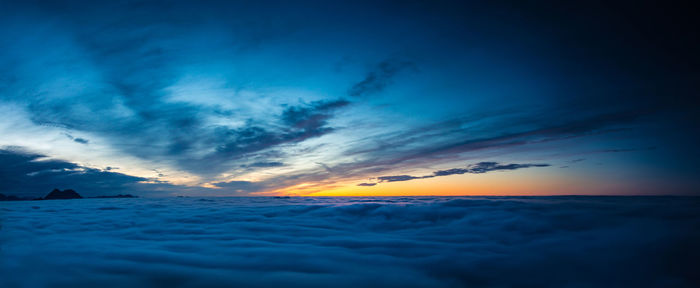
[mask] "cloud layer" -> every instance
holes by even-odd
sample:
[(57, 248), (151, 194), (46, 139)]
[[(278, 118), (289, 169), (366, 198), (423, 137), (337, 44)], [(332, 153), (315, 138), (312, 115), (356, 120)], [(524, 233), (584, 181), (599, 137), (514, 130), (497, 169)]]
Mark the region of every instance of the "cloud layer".
[(0, 235), (0, 287), (174, 287), (502, 287), (696, 287), (700, 281), (694, 265), (700, 254), (699, 241), (700, 203), (693, 197), (434, 197), (344, 198), (223, 198), (103, 199), (8, 202), (2, 205), (2, 229)]

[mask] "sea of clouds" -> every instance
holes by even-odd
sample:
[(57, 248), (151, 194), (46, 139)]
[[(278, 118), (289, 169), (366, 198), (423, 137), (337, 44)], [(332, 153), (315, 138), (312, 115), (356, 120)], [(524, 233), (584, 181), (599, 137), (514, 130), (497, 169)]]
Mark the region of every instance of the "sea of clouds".
[(700, 250), (700, 199), (692, 197), (491, 197), (281, 198), (252, 197), (248, 198), (174, 198), (96, 199), (0, 202), (0, 287), (382, 287), (697, 287), (700, 283), (700, 274), (696, 271)]

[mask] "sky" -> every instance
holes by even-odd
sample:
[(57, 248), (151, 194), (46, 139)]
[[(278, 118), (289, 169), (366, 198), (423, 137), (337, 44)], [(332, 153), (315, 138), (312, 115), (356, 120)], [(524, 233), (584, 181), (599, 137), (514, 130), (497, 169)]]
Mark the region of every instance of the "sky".
[(498, 1), (0, 1), (0, 187), (0, 194), (40, 197), (54, 188), (75, 190), (84, 195), (128, 193), (146, 197), (184, 195), (223, 196), (301, 195), (306, 196), (486, 195), (640, 195), (697, 194), (700, 187), (697, 146), (700, 134), (697, 103), (700, 63), (695, 14), (689, 6), (641, 1), (587, 1), (581, 3)]

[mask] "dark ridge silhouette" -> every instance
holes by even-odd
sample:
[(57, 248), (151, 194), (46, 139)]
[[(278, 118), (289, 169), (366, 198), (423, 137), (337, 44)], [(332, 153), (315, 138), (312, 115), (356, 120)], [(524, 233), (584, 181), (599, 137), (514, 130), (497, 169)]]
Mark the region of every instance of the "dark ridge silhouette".
[(79, 199), (84, 198), (78, 194), (78, 193), (71, 189), (67, 189), (62, 191), (58, 189), (55, 189), (52, 191), (43, 198), (44, 200), (65, 199)]
[(23, 200), (15, 196), (11, 195), (5, 195), (0, 193), (0, 201), (14, 201)]

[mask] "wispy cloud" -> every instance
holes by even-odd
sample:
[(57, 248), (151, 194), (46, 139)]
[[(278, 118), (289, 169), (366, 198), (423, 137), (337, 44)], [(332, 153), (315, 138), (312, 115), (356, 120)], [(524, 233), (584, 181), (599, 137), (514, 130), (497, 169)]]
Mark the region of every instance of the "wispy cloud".
[(552, 166), (549, 164), (534, 164), (530, 163), (526, 164), (500, 164), (496, 162), (480, 162), (478, 163), (469, 165), (465, 168), (455, 168), (435, 171), (429, 175), (417, 176), (405, 175), (383, 176), (375, 177), (378, 181), (375, 183), (361, 183), (357, 186), (373, 186), (378, 183), (387, 182), (397, 182), (438, 177), (444, 176), (464, 174), (480, 174), (495, 171), (513, 170), (534, 167), (545, 167)]
[(376, 65), (371, 71), (367, 73), (364, 79), (353, 85), (348, 91), (348, 95), (355, 97), (365, 96), (381, 92), (390, 84), (392, 83), (394, 77), (400, 72), (412, 67), (416, 67), (414, 63), (408, 61), (396, 59), (387, 59)]
[(64, 133), (65, 136), (71, 140), (72, 140), (77, 143), (84, 144), (88, 144), (89, 142), (89, 140), (82, 138), (78, 137), (74, 137), (74, 136), (68, 133)]
[(378, 184), (376, 183), (361, 183), (357, 184), (357, 186), (374, 186)]
[(418, 179), (429, 178), (433, 177), (432, 175), (422, 176), (401, 175), (400, 175), (397, 175), (393, 176), (381, 176), (376, 178), (381, 182), (394, 182), (407, 181), (415, 179)]

